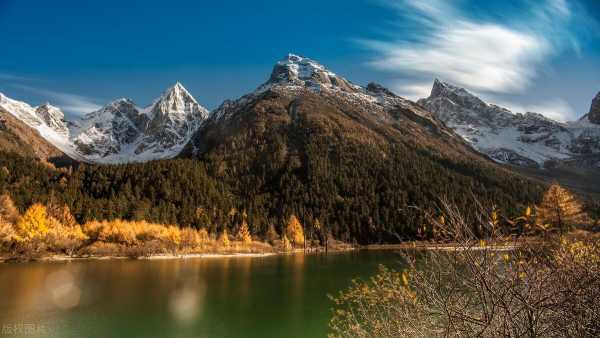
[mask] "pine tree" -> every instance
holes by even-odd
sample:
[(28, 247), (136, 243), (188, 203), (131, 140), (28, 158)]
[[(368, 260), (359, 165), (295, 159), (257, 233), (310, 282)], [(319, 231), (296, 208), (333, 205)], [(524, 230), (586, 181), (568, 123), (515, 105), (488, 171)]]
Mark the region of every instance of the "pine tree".
[(279, 236), (273, 224), (271, 224), (267, 232), (266, 238), (269, 243), (274, 244), (276, 240), (280, 239), (279, 238)]
[(546, 229), (550, 227), (558, 228), (562, 234), (571, 227), (585, 223), (588, 219), (586, 213), (582, 210), (582, 206), (575, 196), (563, 188), (558, 183), (553, 183), (543, 197), (543, 200), (540, 206), (536, 207), (536, 211), (538, 226)]
[[(322, 227), (320, 221), (317, 219), (315, 219), (315, 221), (313, 224), (313, 233), (316, 233), (317, 235), (318, 241), (320, 242), (321, 233)], [(311, 237), (312, 239), (312, 236)]]
[(291, 215), (288, 223), (286, 229), (286, 234), (289, 239), (291, 239), (291, 243), (295, 245), (304, 245), (304, 233), (302, 225), (298, 219), (295, 215)]
[(243, 220), (238, 232), (237, 236), (245, 245), (250, 244), (251, 244), (252, 240), (248, 226), (246, 220)]

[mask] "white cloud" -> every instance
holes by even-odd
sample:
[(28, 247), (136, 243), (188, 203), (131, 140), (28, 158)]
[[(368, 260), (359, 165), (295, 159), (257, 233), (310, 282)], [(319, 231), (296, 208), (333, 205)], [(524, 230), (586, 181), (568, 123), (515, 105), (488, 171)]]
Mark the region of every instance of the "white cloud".
[(362, 43), (378, 54), (377, 58), (370, 63), (376, 68), (400, 74), (425, 75), (429, 77), (440, 77), (456, 84), (485, 91), (507, 93), (518, 92), (528, 87), (536, 76), (538, 68), (567, 40), (574, 46), (576, 40), (570, 35), (562, 31), (563, 25), (572, 15), (570, 5), (564, 0), (546, 0), (530, 6), (528, 20), (511, 25), (490, 21), (475, 20), (463, 14), (453, 1), (429, 0), (382, 0), (397, 11), (400, 23), (411, 22), (418, 26), (411, 31), (403, 31), (401, 38), (393, 41), (363, 40)]
[(431, 82), (426, 82), (422, 83), (418, 83), (412, 84), (400, 83), (392, 87), (396, 93), (401, 96), (409, 99), (415, 101), (419, 99), (428, 97), (431, 92), (432, 86)]
[(494, 24), (479, 24), (461, 21), (442, 31), (434, 32), (428, 40), (422, 43), (366, 43), (371, 47), (381, 53), (381, 57), (372, 63), (376, 68), (396, 72), (418, 73), (446, 79), (456, 84), (482, 90), (500, 92), (512, 92), (524, 89), (535, 75), (536, 67), (550, 51), (547, 42), (534, 35), (516, 31)]
[[(547, 68), (550, 58), (567, 49), (580, 53), (578, 34), (590, 28), (595, 21), (582, 11), (577, 3), (564, 0), (521, 0), (519, 10), (512, 9), (511, 17), (501, 12), (483, 16), (463, 11), (470, 7), (459, 7), (465, 1), (439, 0), (378, 0), (397, 12), (397, 22), (387, 30), (389, 39), (359, 41), (362, 45), (375, 52), (375, 56), (370, 63), (373, 67), (398, 75), (398, 82), (394, 89), (403, 96), (413, 99), (428, 96), (432, 82), (423, 83), (436, 77), (492, 97), (496, 94), (502, 94), (506, 97), (517, 93), (522, 94), (531, 87), (541, 70)], [(575, 119), (573, 110), (565, 100), (554, 98), (542, 104), (521, 104), (505, 103), (504, 105), (518, 112), (534, 111), (562, 121)], [(407, 83), (407, 78), (416, 79), (414, 83)]]
[(45, 97), (52, 105), (57, 105), (63, 112), (79, 115), (95, 111), (101, 108), (101, 106), (97, 104), (91, 99), (84, 96), (38, 88), (24, 85), (13, 85), (13, 86)]

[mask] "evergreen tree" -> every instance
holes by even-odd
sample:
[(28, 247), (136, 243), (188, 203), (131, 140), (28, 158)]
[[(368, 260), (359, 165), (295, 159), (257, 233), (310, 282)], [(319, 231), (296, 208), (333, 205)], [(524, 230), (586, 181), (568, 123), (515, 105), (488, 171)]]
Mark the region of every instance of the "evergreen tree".
[(266, 238), (269, 243), (274, 244), (277, 239), (278, 241), (279, 237), (279, 236), (276, 230), (275, 231), (275, 226), (272, 224), (271, 224), (267, 232)]

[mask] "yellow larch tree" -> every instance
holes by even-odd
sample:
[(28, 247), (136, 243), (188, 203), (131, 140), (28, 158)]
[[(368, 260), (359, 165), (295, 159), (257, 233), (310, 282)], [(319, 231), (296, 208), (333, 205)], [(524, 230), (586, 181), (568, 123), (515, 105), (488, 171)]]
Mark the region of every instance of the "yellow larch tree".
[(37, 203), (29, 207), (18, 222), (16, 227), (18, 233), (22, 238), (27, 239), (32, 239), (37, 237), (44, 236), (48, 231), (47, 223), (48, 223), (46, 208), (44, 205)]
[(282, 240), (282, 247), (283, 251), (287, 251), (286, 252), (291, 250), (291, 244), (286, 234), (284, 234)]
[(246, 220), (244, 219), (241, 224), (238, 232), (237, 236), (245, 245), (247, 244), (251, 244), (252, 240), (248, 225)]
[(573, 226), (583, 224), (589, 219), (587, 215), (583, 210), (582, 204), (577, 200), (575, 196), (555, 182), (549, 188), (543, 197), (543, 201), (536, 209), (537, 222), (539, 227), (544, 229), (551, 228), (558, 228), (562, 234)]
[(223, 247), (228, 248), (230, 245), (230, 243), (228, 235), (227, 229), (224, 229), (220, 237), (220, 242)]
[(295, 215), (291, 215), (286, 228), (286, 234), (291, 243), (295, 245), (304, 245), (304, 233), (302, 225), (298, 219)]

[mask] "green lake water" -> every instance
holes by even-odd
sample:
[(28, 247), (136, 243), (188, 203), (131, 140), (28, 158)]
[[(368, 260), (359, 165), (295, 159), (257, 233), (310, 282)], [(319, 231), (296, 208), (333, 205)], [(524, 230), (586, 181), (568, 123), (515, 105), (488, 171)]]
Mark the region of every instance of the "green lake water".
[(0, 337), (75, 337), (79, 338), (146, 337), (250, 337), (263, 338), (326, 337), (332, 304), (327, 295), (348, 287), (353, 278), (367, 278), (375, 273), (379, 264), (399, 268), (399, 256), (393, 252), (364, 251), (323, 255), (296, 255), (253, 258), (246, 257), (177, 259), (171, 260), (126, 260), (7, 264), (0, 265)]

